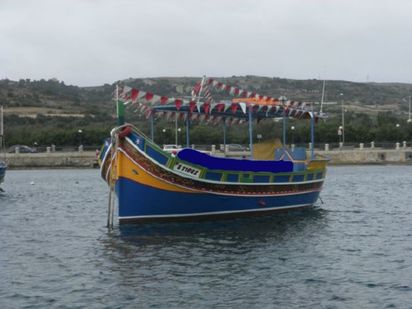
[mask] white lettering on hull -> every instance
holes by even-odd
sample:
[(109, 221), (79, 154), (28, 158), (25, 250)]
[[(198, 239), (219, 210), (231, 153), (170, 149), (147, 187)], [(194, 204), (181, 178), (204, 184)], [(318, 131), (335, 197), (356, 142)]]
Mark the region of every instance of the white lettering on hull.
[(175, 165), (173, 169), (183, 174), (190, 175), (190, 176), (199, 178), (201, 170), (200, 172), (200, 170), (190, 166), (180, 163), (179, 163)]

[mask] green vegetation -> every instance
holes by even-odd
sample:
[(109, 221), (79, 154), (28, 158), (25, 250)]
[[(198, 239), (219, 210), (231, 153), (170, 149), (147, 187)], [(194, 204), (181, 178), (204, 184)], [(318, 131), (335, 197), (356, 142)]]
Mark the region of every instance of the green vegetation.
[[(54, 144), (59, 146), (84, 144), (97, 146), (106, 138), (114, 124), (115, 105), (111, 98), (116, 84), (93, 87), (71, 86), (55, 79), (35, 81), (27, 79), (18, 81), (0, 80), (0, 102), (5, 108), (5, 132), (7, 144), (48, 145)], [(412, 123), (406, 123), (407, 102), (401, 99), (412, 93), (412, 84), (402, 84), (355, 83), (343, 81), (327, 81), (325, 100), (336, 104), (323, 106), (330, 117), (318, 123), (316, 140), (320, 143), (338, 143), (337, 129), (341, 123), (341, 99), (345, 104), (345, 141), (354, 143), (374, 141), (378, 142), (412, 141)], [(234, 76), (229, 78), (218, 78), (226, 83), (273, 96), (285, 95), (296, 100), (315, 102), (320, 100), (322, 81), (316, 80), (295, 80), (250, 76), (238, 77)], [(174, 97), (188, 96), (193, 86), (200, 78), (184, 78), (129, 79), (121, 82), (129, 86), (159, 94)], [(191, 144), (221, 144), (223, 139), (222, 125), (193, 124), (191, 130)], [(155, 140), (159, 143), (174, 143), (174, 120), (164, 120), (156, 120), (155, 129)], [(294, 126), (296, 130), (288, 132), (288, 140), (297, 143), (309, 143), (309, 122), (289, 120), (288, 127)], [(282, 123), (264, 120), (255, 126), (255, 135), (261, 134), (264, 140), (281, 136)], [(247, 124), (228, 128), (228, 143), (248, 143)], [(127, 121), (134, 123), (148, 133), (149, 122), (144, 117), (128, 111)], [(184, 144), (185, 138), (184, 123), (178, 123), (182, 130), (179, 143)], [(222, 98), (222, 93), (215, 93), (215, 99)]]

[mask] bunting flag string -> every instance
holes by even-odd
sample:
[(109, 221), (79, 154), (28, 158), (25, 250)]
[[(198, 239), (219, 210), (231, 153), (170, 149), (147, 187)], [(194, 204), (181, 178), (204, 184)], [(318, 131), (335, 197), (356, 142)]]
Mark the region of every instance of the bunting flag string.
[[(234, 103), (238, 103), (242, 102), (248, 105), (258, 106), (271, 105), (279, 105), (279, 100), (268, 96), (263, 96), (259, 95), (254, 92), (250, 92), (234, 87), (220, 83), (209, 82), (213, 79), (209, 79), (204, 88), (205, 94), (204, 93), (205, 101), (196, 103), (192, 100), (187, 100), (176, 98), (170, 98), (166, 96), (162, 96), (140, 90), (126, 86), (119, 90), (119, 98), (125, 101), (126, 104), (130, 103), (136, 103), (139, 101), (152, 105), (159, 104), (161, 105), (174, 104), (179, 111), (182, 105), (189, 105), (195, 103), (199, 112), (201, 107), (208, 103), (210, 107), (206, 109), (212, 111), (219, 103), (214, 103), (211, 96), (210, 86), (216, 84), (217, 90), (221, 84), (220, 89), (224, 89), (234, 96), (240, 93), (245, 93), (248, 98), (253, 100), (236, 99), (231, 101)], [(305, 109), (306, 103), (294, 101), (286, 101), (284, 106)]]
[[(292, 107), (296, 109), (306, 110), (306, 103), (298, 101), (292, 101), (288, 100), (282, 103), (279, 99), (274, 98), (270, 96), (265, 96), (260, 94), (223, 83), (211, 78), (206, 81), (206, 85), (211, 86), (218, 91), (223, 91), (227, 92), (230, 96), (239, 98), (232, 101), (239, 102), (243, 101), (248, 105), (260, 105), (258, 106), (267, 105), (283, 105), (287, 107)], [(210, 97), (210, 90), (208, 88), (207, 97)], [(251, 100), (245, 100), (245, 98), (249, 99)]]
[[(298, 101), (284, 100), (277, 99), (223, 83), (210, 78), (201, 83), (197, 83), (192, 91), (192, 99), (187, 99), (162, 96), (126, 86), (119, 88), (117, 94), (118, 98), (126, 104), (130, 104), (139, 112), (145, 114), (148, 118), (152, 115), (154, 107), (156, 114), (163, 109), (165, 117), (171, 117), (177, 112), (184, 111), (184, 117), (189, 117), (190, 120), (207, 120), (212, 123), (222, 121), (226, 119), (228, 125), (235, 123), (239, 123), (239, 112), (245, 115), (250, 107), (252, 114), (259, 114), (260, 118), (271, 117), (279, 117), (283, 110), (286, 116), (298, 118), (319, 117), (319, 115), (310, 111), (307, 107), (307, 103)], [(214, 102), (211, 95), (212, 89), (219, 91), (224, 91), (233, 97), (237, 97), (230, 101)], [(218, 118), (223, 114), (230, 112), (237, 116), (230, 118)], [(196, 96), (203, 94), (204, 102), (195, 101)], [(173, 115), (166, 109), (173, 109)]]

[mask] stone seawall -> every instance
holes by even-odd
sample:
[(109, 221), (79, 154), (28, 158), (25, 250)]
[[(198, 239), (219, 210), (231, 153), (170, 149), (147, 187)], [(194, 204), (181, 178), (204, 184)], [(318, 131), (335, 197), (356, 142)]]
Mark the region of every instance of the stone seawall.
[(85, 151), (83, 152), (61, 152), (39, 153), (10, 154), (6, 154), (6, 161), (9, 168), (13, 168), (17, 169), (24, 168), (87, 168), (96, 167), (97, 165), (96, 155), (94, 151)]
[[(56, 152), (44, 153), (22, 154), (6, 154), (6, 161), (9, 168), (21, 169), (24, 168), (88, 168), (97, 167), (96, 155), (94, 151), (85, 151), (83, 152)], [(355, 164), (412, 164), (412, 148), (400, 149), (358, 149), (344, 150), (316, 151), (317, 154), (330, 158), (330, 165)], [(231, 157), (249, 157), (249, 152), (235, 152), (226, 154)], [(223, 156), (223, 153), (216, 153), (216, 155)]]
[(316, 153), (330, 158), (330, 164), (334, 165), (347, 164), (412, 164), (412, 148), (398, 149), (381, 149), (375, 148), (373, 149), (360, 149), (344, 150), (322, 151), (316, 151)]

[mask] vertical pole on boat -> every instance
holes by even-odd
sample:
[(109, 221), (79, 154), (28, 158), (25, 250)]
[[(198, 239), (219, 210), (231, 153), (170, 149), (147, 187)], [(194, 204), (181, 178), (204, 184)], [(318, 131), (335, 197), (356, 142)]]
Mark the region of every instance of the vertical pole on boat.
[(0, 136), (2, 139), (4, 131), (3, 124), (3, 105), (1, 105), (0, 108)]
[(124, 118), (125, 108), (124, 103), (119, 100), (119, 88), (117, 84), (116, 86), (116, 98), (117, 116), (117, 125), (120, 126), (124, 124), (125, 122), (125, 116)]
[(109, 182), (109, 193), (108, 206), (107, 221), (107, 225), (106, 225), (108, 229), (110, 226), (110, 218), (111, 208), (112, 192), (111, 185)]
[(325, 88), (325, 81), (324, 79), (322, 89), (322, 93), (320, 105), (320, 113), (322, 116), (323, 112), (323, 104), (324, 100)]
[(114, 219), (115, 201), (115, 187), (117, 179), (118, 171), (119, 167), (118, 154), (117, 152), (119, 147), (119, 141), (118, 132), (115, 132), (112, 136), (112, 146), (110, 152), (111, 162), (112, 166), (108, 168), (111, 169), (108, 176), (108, 182), (110, 190), (109, 192), (108, 211), (107, 227), (112, 230), (113, 226)]
[[(115, 201), (115, 184), (117, 172), (117, 159), (118, 141), (118, 137), (116, 133), (111, 136), (112, 141), (111, 154), (110, 152), (111, 159), (114, 164), (114, 167), (109, 167), (112, 169), (109, 174), (108, 178), (109, 188), (108, 215), (107, 220), (107, 226), (109, 229), (113, 228), (114, 215)], [(119, 97), (119, 88), (116, 84), (116, 96), (117, 118), (117, 125), (120, 126), (124, 124), (124, 112), (125, 108), (123, 102), (120, 102)]]
[(175, 145), (178, 145), (178, 114), (179, 113), (175, 112)]
[(287, 126), (286, 109), (286, 98), (285, 96), (281, 96), (279, 99), (280, 103), (281, 102), (283, 110), (283, 126), (282, 130), (283, 140), (283, 148), (287, 147), (286, 146), (286, 136)]
[[(4, 119), (3, 114), (4, 116), (3, 105), (1, 105), (0, 108), (0, 153), (3, 153), (4, 158), (2, 159), (5, 159), (5, 152), (4, 131), (4, 124), (3, 126)], [(4, 154), (3, 152), (4, 150)]]
[(187, 112), (186, 117), (186, 147), (189, 148), (190, 148), (190, 138), (189, 140), (190, 135), (188, 134), (190, 134), (189, 129), (190, 131), (190, 124), (189, 120), (190, 122), (189, 112)]
[(283, 114), (283, 131), (282, 129), (283, 135), (283, 146), (285, 149), (286, 145), (286, 135), (287, 131), (286, 124), (287, 120), (286, 119), (286, 110), (284, 107)]
[(111, 183), (109, 184), (110, 188), (109, 193), (108, 210), (107, 223), (107, 228), (111, 228), (113, 227), (113, 223), (114, 211), (113, 212), (114, 206), (114, 190)]
[(226, 119), (224, 116), (223, 121), (223, 145), (224, 149), (223, 150), (226, 155)]
[(315, 159), (314, 158), (314, 151), (315, 133), (315, 115), (313, 111), (313, 109), (311, 113), (310, 112), (311, 117), (310, 119), (311, 123), (310, 128), (311, 126), (311, 146), (310, 150), (311, 154), (311, 160)]
[(248, 113), (249, 131), (249, 145), (250, 151), (251, 153), (250, 158), (253, 159), (253, 123), (252, 112), (252, 108), (251, 104), (248, 108)]
[(112, 200), (111, 215), (110, 228), (113, 229), (114, 221), (115, 202), (115, 189), (113, 184), (112, 195)]
[(151, 110), (150, 119), (150, 136), (152, 141), (154, 141), (154, 112), (155, 111)]
[(3, 148), (3, 137), (4, 133), (3, 120), (3, 105), (1, 105), (0, 108), (0, 149), (2, 152)]

